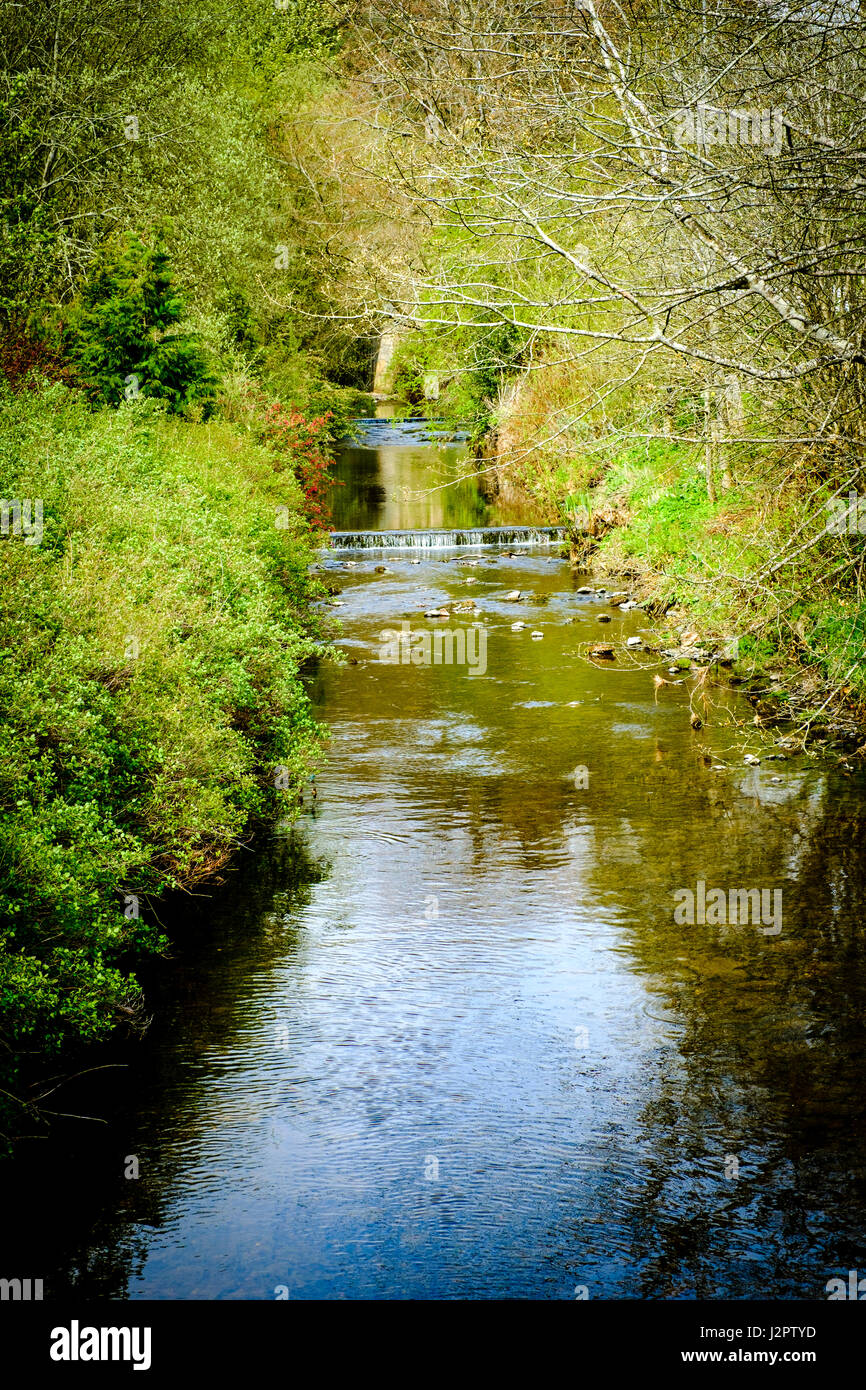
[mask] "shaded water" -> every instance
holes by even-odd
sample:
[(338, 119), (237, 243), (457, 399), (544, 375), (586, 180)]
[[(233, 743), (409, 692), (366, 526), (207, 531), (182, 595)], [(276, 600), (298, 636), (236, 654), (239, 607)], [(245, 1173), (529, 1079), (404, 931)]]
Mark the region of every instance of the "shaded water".
[[(744, 750), (771, 751), (744, 722), (752, 712), (724, 687), (686, 678), (655, 690), (658, 659), (623, 646), (648, 625), (640, 612), (624, 613), (544, 549), (510, 555), (464, 548), (440, 554), (372, 556), (333, 556), (325, 562), (341, 583), (342, 646), (355, 664), (322, 667), (314, 696), (333, 734), (316, 801), (241, 868), (226, 891), (186, 929), (151, 1036), (126, 1077), (111, 1127), (39, 1169), (40, 1235), (28, 1223), (28, 1271), (46, 1277), (46, 1296), (67, 1287), (114, 1297), (273, 1298), (281, 1285), (294, 1297), (573, 1298), (579, 1286), (595, 1298), (823, 1297), (828, 1278), (866, 1265), (863, 1059), (864, 792), (833, 765), (799, 758), (745, 765)], [(467, 524), (464, 503), (405, 498), (400, 460), (383, 454), (380, 470), (346, 451), (341, 528)], [(674, 894), (701, 881), (710, 887), (782, 889), (783, 926), (676, 924)], [(483, 621), (485, 665), (383, 663), (381, 632), (467, 628)], [(478, 611), (429, 620), (424, 611), (473, 598)], [(615, 660), (591, 660), (588, 643), (611, 641)], [(429, 465), (415, 453), (405, 463), (415, 486)], [(19, 1210), (35, 1178), (18, 1166)], [(122, 1177), (129, 1154), (139, 1156), (140, 1178)]]

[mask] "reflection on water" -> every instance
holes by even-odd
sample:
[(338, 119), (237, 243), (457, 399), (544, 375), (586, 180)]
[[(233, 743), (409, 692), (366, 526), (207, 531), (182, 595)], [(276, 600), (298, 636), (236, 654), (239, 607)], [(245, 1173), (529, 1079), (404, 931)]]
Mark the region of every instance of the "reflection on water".
[(345, 441), (337, 453), (334, 476), (340, 485), (333, 490), (331, 501), (332, 528), (336, 531), (399, 530), (410, 528), (461, 528), (537, 521), (543, 518), (525, 513), (517, 514), (514, 507), (488, 501), (482, 496), (464, 442), (441, 424), (386, 419), (363, 421), (352, 442)]
[[(117, 1297), (272, 1298), (282, 1285), (295, 1297), (554, 1297), (707, 1298), (823, 1298), (828, 1278), (866, 1265), (863, 1063), (864, 786), (806, 758), (744, 764), (743, 710), (721, 686), (709, 686), (702, 730), (689, 727), (689, 681), (655, 690), (653, 658), (627, 653), (624, 638), (645, 629), (641, 613), (621, 613), (546, 553), (465, 555), (439, 558), (329, 561), (342, 583), (343, 646), (357, 664), (321, 669), (314, 694), (334, 733), (317, 801), (239, 870), (228, 890), (184, 929), (153, 1033), (119, 1089), (111, 1126), (62, 1162), (55, 1151), (15, 1182), (37, 1183), (46, 1222), (26, 1265), (54, 1292), (68, 1285)], [(423, 611), (470, 595), (487, 629), (487, 674), (454, 665), (382, 664), (381, 630), (432, 625)], [(752, 924), (676, 925), (674, 893), (696, 885), (783, 890), (783, 931), (764, 936)], [(384, 516), (355, 497), (353, 524), (416, 526), (417, 512)], [(586, 658), (603, 611), (618, 658), (602, 665)], [(124, 1156), (139, 1155), (141, 1178), (123, 1179)]]

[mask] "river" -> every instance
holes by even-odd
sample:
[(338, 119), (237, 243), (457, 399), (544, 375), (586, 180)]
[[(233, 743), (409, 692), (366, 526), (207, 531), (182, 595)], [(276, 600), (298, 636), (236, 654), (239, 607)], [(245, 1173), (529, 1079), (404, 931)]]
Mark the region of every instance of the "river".
[[(827, 1279), (866, 1266), (864, 1127), (864, 784), (828, 758), (781, 757), (741, 696), (719, 680), (678, 672), (627, 639), (652, 645), (650, 622), (567, 565), (555, 544), (435, 545), (421, 537), (403, 548), (343, 550), (326, 558), (347, 665), (322, 664), (312, 692), (332, 735), (316, 793), (175, 930), (175, 962), (161, 968), (152, 1029), (114, 1085), (109, 1126), (72, 1123), (17, 1170), (7, 1196), (10, 1246), (26, 1243), (25, 1271), (46, 1278), (46, 1294), (168, 1299), (382, 1298), (824, 1298)], [(484, 501), (471, 481), (442, 486), (467, 470), (465, 447), (381, 422), (341, 455), (333, 521), (342, 532), (512, 525), (519, 519)], [(677, 906), (700, 887), (762, 891), (781, 912), (752, 922), (677, 920)], [(442, 627), (464, 634), (464, 660), (456, 637), (427, 663)], [(592, 658), (590, 644), (610, 642), (614, 658)], [(423, 615), (459, 604), (447, 619)]]

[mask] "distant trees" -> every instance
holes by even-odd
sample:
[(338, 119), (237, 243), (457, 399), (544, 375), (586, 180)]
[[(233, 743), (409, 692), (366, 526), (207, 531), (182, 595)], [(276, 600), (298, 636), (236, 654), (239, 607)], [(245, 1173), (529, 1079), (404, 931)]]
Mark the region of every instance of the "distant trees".
[[(76, 300), (96, 261), (127, 233), (146, 234), (159, 225), (166, 252), (184, 285), (191, 314), (230, 375), (285, 366), (305, 351), (307, 327), (300, 310), (327, 308), (320, 289), (321, 269), (305, 217), (304, 190), (284, 164), (281, 134), (285, 119), (329, 80), (324, 66), (339, 44), (343, 20), (328, 0), (188, 0), (181, 6), (158, 0), (12, 0), (0, 5), (0, 165), (4, 174), (0, 209), (0, 361), (50, 360), (43, 329), (55, 310)], [(177, 378), (176, 399), (182, 396), (187, 367), (177, 357), (179, 344), (159, 333), (160, 378)], [(118, 342), (118, 359), (129, 354)]]
[(684, 374), (711, 394), (719, 420), (732, 374), (765, 398), (787, 394), (813, 421), (814, 430), (863, 435), (866, 308), (866, 22), (861, 9), (840, 2), (743, 6), (731, 0), (705, 0), (700, 9), (667, 0), (616, 5), (597, 0), (542, 5), (533, 0), (494, 0), (482, 7), (451, 0), (371, 0), (363, 23), (390, 136), (390, 178), (436, 231), (435, 252), (406, 266), (400, 306), (407, 315), (449, 334), (471, 326), (491, 336), (507, 324), (530, 336), (537, 354), (580, 363), (601, 353), (608, 367), (606, 389), (646, 370)]
[(67, 294), (73, 293), (95, 243), (122, 218), (129, 201), (123, 189), (133, 145), (146, 161), (155, 135), (163, 142), (172, 126), (171, 107), (179, 71), (204, 59), (217, 19), (200, 0), (180, 7), (161, 0), (20, 0), (4, 4), (0, 16), (0, 163), (3, 169), (4, 196), (0, 213), (0, 308), (6, 316), (29, 313), (37, 300), (65, 284)]

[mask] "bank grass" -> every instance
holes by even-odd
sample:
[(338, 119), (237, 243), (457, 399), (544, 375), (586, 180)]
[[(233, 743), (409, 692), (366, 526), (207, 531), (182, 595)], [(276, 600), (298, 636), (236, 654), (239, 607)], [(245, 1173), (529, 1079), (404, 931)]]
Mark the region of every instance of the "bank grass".
[(0, 537), (0, 607), (4, 652), (0, 678), (0, 1082), (5, 1098), (5, 1128), (15, 1132), (32, 1107), (27, 1080), (45, 1057), (105, 1036), (121, 1020), (136, 1020), (142, 1003), (134, 971), (136, 960), (166, 948), (152, 904), (168, 888), (190, 888), (214, 874), (258, 823), (289, 808), (322, 743), (302, 681), (302, 668), (323, 646), (309, 612), (312, 539), (295, 477), (250, 437), (218, 419), (197, 425), (167, 416), (156, 402), (140, 401), (94, 412), (76, 392), (55, 384), (40, 391), (0, 395), (0, 495), (43, 500), (42, 544), (27, 546), (22, 536)]
[(599, 540), (593, 561), (600, 570), (637, 575), (659, 613), (671, 608), (680, 628), (694, 627), (711, 636), (737, 640), (741, 670), (757, 677), (795, 666), (806, 669), (823, 685), (859, 706), (866, 702), (866, 598), (858, 574), (863, 555), (861, 538), (823, 535), (832, 483), (810, 478), (808, 503), (804, 502), (803, 475), (786, 469), (756, 447), (742, 452), (734, 470), (734, 485), (710, 500), (699, 451), (694, 445), (659, 439), (619, 449), (599, 485), (589, 492), (589, 508), (615, 508), (621, 521)]

